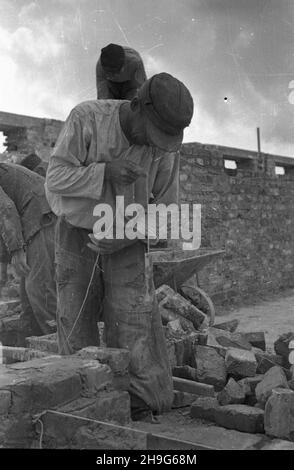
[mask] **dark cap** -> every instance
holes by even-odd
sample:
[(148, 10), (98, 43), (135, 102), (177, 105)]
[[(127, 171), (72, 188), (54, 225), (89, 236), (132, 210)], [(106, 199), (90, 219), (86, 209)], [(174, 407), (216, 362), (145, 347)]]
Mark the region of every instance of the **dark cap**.
[(142, 106), (142, 110), (146, 117), (147, 126), (146, 127), (148, 137), (155, 146), (168, 151), (175, 151), (179, 149), (183, 139), (183, 131), (185, 127), (189, 126), (193, 115), (193, 99), (189, 91), (183, 83), (168, 73), (161, 73), (155, 75), (144, 83), (138, 91), (138, 97)]
[(106, 70), (110, 72), (119, 72), (124, 64), (125, 60), (125, 52), (122, 46), (114, 44), (110, 44), (105, 47), (101, 49), (101, 54), (100, 58), (102, 67)]
[(43, 161), (35, 154), (33, 153), (28, 155), (21, 161), (20, 165), (32, 171)]

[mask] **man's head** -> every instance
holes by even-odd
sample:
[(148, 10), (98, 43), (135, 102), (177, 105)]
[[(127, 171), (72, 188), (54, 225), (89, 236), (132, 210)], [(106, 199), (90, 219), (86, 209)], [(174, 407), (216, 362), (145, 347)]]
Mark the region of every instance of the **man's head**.
[(185, 127), (189, 126), (193, 115), (193, 100), (189, 91), (183, 83), (166, 72), (155, 75), (144, 83), (138, 91), (138, 96), (133, 99), (130, 105), (133, 114), (130, 132), (130, 136), (134, 143), (151, 145), (167, 151), (175, 151), (179, 149), (183, 139), (183, 131)]
[(125, 52), (122, 46), (114, 44), (110, 44), (105, 47), (101, 49), (101, 54), (100, 58), (103, 69), (110, 74), (114, 74), (119, 72), (123, 66), (125, 61)]
[(20, 165), (32, 171), (34, 171), (34, 169), (43, 161), (34, 153), (28, 155), (21, 161)]

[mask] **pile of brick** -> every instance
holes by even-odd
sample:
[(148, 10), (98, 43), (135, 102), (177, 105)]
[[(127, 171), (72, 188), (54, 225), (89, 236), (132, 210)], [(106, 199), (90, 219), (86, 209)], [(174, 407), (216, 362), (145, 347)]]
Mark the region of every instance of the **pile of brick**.
[(237, 331), (238, 321), (234, 320), (209, 327), (207, 316), (188, 300), (167, 286), (161, 286), (157, 291), (160, 311), (165, 325), (166, 337), (176, 392), (174, 406), (186, 406), (191, 403), (191, 416), (213, 422), (223, 427), (249, 433), (264, 433), (271, 437), (294, 441), (294, 367), (289, 362), (294, 333), (283, 334), (274, 344), (274, 352), (267, 349), (265, 335), (263, 331), (246, 333)]

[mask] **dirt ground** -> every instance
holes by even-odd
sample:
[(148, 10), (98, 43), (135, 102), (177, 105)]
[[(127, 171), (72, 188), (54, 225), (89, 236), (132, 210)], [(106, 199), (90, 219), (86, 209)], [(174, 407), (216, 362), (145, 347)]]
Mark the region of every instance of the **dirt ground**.
[(291, 289), (267, 299), (259, 302), (253, 305), (240, 307), (233, 310), (229, 313), (225, 314), (222, 312), (216, 316), (215, 324), (232, 319), (238, 319), (240, 323), (239, 324), (238, 330), (246, 332), (251, 331), (264, 331), (266, 336), (267, 347), (272, 350), (274, 341), (278, 338), (278, 336), (286, 332), (294, 331), (294, 289)]

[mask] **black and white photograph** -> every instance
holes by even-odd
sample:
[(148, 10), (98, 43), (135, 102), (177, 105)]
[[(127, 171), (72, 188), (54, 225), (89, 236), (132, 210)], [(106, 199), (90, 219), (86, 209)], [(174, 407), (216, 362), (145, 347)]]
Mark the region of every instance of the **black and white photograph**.
[(261, 450), (294, 451), (294, 0), (0, 0), (0, 459), (6, 455), (15, 463), (58, 463), (60, 455), (66, 456), (67, 468), (71, 463), (89, 468), (106, 465), (126, 468), (133, 465), (209, 465), (209, 455), (228, 465), (227, 451), (240, 451), (253, 462)]

